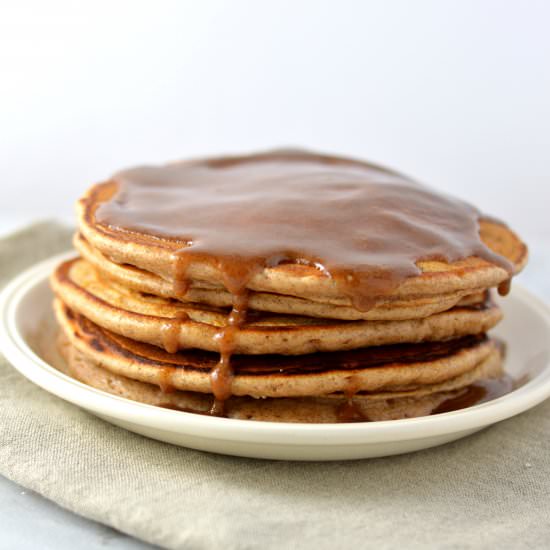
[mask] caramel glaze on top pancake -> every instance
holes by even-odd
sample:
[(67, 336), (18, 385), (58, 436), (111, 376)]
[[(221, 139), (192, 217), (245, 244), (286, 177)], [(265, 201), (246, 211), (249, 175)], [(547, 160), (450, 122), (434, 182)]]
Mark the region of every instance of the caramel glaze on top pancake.
[(185, 245), (173, 255), (174, 288), (183, 295), (188, 287), (187, 268), (194, 262), (212, 263), (222, 273), (224, 285), (233, 294), (233, 309), (225, 326), (216, 337), (220, 341), (221, 359), (212, 372), (212, 389), (220, 403), (231, 394), (232, 370), (230, 364), (234, 335), (247, 316), (247, 282), (262, 269), (288, 263), (313, 266), (326, 276), (331, 278), (358, 310), (369, 310), (380, 297), (390, 295), (405, 279), (421, 274), (417, 262), (427, 260), (451, 262), (470, 257), (477, 257), (502, 268), (512, 277), (514, 264), (486, 247), (479, 235), (480, 212), (466, 203), (432, 191), (395, 172), (359, 161), (294, 150), (280, 150), (250, 156), (215, 158), (130, 169), (116, 174), (113, 179), (117, 186), (116, 194), (97, 208), (95, 218), (99, 224), (116, 230), (176, 239)]
[(113, 228), (183, 241), (186, 245), (174, 255), (175, 279), (180, 287), (186, 284), (186, 267), (194, 261), (215, 263), (224, 274), (226, 288), (235, 295), (242, 294), (251, 276), (263, 268), (289, 262), (314, 266), (337, 282), (344, 294), (351, 296), (357, 309), (369, 309), (376, 298), (389, 294), (407, 278), (422, 273), (416, 264), (421, 260), (437, 260), (451, 262), (475, 256), (502, 267), (511, 275), (513, 271), (512, 263), (489, 249), (479, 237), (480, 212), (466, 203), (434, 192), (394, 172), (354, 160), (312, 154), (300, 151), (277, 151), (256, 155), (202, 160), (136, 168), (117, 173), (113, 179), (117, 184), (117, 192), (110, 200), (99, 205), (95, 214), (97, 222)]

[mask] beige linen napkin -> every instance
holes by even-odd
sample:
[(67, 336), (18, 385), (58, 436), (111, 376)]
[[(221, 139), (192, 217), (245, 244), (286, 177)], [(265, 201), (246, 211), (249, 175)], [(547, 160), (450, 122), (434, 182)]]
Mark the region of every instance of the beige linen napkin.
[[(156, 442), (112, 426), (34, 386), (0, 358), (0, 473), (73, 511), (150, 542), (171, 548), (230, 550), (235, 549), (302, 549), (479, 548), (549, 548), (550, 536), (550, 400), (531, 411), (461, 441), (430, 450), (402, 456), (350, 462), (312, 463), (264, 461), (227, 457), (180, 448)], [(39, 224), (0, 242), (0, 285), (27, 266), (69, 246), (69, 231), (53, 224)]]

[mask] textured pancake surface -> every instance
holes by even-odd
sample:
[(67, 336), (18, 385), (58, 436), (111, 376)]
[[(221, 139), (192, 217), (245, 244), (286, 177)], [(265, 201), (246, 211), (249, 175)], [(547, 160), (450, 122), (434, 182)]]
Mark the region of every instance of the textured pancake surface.
[[(208, 394), (186, 391), (173, 391), (166, 393), (156, 385), (139, 381), (113, 372), (101, 366), (101, 363), (86, 355), (70, 344), (66, 338), (61, 338), (60, 349), (67, 363), (67, 373), (80, 381), (103, 391), (125, 398), (152, 405), (196, 413), (207, 414), (212, 405), (212, 397)], [(349, 400), (342, 394), (324, 397), (268, 398), (260, 399), (249, 397), (231, 397), (226, 404), (226, 416), (230, 418), (267, 421), (313, 423), (333, 423), (342, 421), (342, 409), (348, 406)], [(422, 395), (403, 396), (388, 394), (372, 400), (372, 396), (358, 395), (353, 398), (353, 416), (348, 420), (365, 421), (391, 420), (429, 415), (447, 401), (464, 394), (468, 387), (458, 389), (436, 391)], [(500, 370), (498, 360), (484, 362), (483, 372), (479, 372), (479, 376), (484, 379), (499, 376)]]
[[(253, 356), (237, 355), (232, 358), (234, 373), (231, 392), (235, 395), (250, 395), (256, 397), (278, 397), (317, 396), (341, 392), (347, 393), (367, 392), (382, 395), (386, 392), (399, 393), (403, 396), (429, 393), (462, 387), (483, 376), (486, 363), (497, 364), (500, 370), (501, 352), (495, 342), (483, 336), (472, 336), (446, 342), (386, 346), (346, 352), (324, 353), (288, 357), (276, 355)], [(205, 393), (211, 393), (210, 371), (218, 362), (217, 354), (195, 350), (168, 353), (157, 347), (123, 337), (101, 328), (79, 314), (73, 312), (58, 300), (55, 305), (57, 318), (64, 333), (74, 347), (109, 371), (137, 380), (159, 386)]]
[[(98, 270), (85, 260), (77, 259), (61, 264), (52, 276), (52, 284), (57, 295), (70, 307), (104, 328), (129, 338), (163, 347), (169, 351), (190, 348), (219, 351), (219, 341), (216, 336), (226, 323), (227, 310), (196, 304), (185, 304), (178, 301), (140, 293), (112, 281), (107, 281), (100, 276)], [(485, 332), (501, 319), (500, 309), (495, 304), (486, 303), (473, 306), (459, 306), (425, 318), (397, 321), (344, 321), (249, 311), (248, 322), (234, 335), (234, 353), (255, 354), (305, 354), (320, 351), (334, 351), (397, 343), (443, 340)]]
[[(456, 305), (467, 305), (483, 301), (484, 291), (470, 288), (436, 295), (431, 295), (384, 298), (374, 307), (366, 311), (362, 311), (348, 305), (337, 305), (335, 298), (324, 304), (322, 295), (309, 299), (266, 292), (249, 291), (249, 308), (256, 310), (285, 314), (344, 320), (407, 320), (427, 317), (432, 314), (447, 310)], [(199, 281), (191, 285), (187, 292), (183, 295), (175, 290), (173, 282), (168, 281), (159, 276), (128, 264), (119, 264), (110, 260), (97, 249), (92, 248), (82, 235), (76, 234), (74, 240), (75, 247), (87, 261), (93, 265), (104, 278), (109, 278), (128, 288), (158, 296), (177, 299), (186, 302), (201, 303), (217, 307), (231, 307), (233, 303), (232, 295), (222, 287)]]

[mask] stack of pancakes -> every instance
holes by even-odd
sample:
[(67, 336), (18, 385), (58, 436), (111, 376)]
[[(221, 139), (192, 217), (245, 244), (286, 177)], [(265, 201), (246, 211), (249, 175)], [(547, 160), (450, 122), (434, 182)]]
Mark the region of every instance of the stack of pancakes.
[(92, 187), (78, 203), (79, 229), (73, 242), (81, 256), (60, 265), (52, 276), (56, 313), (61, 329), (60, 345), (70, 374), (85, 383), (111, 393), (153, 405), (234, 418), (303, 422), (333, 422), (408, 418), (462, 407), (509, 391), (511, 381), (503, 374), (503, 347), (485, 334), (503, 317), (488, 290), (495, 286), (505, 295), (511, 278), (526, 264), (526, 245), (501, 222), (485, 217), (465, 203), (435, 193), (394, 172), (359, 161), (296, 151), (276, 151), (248, 156), (207, 159), (128, 170)]

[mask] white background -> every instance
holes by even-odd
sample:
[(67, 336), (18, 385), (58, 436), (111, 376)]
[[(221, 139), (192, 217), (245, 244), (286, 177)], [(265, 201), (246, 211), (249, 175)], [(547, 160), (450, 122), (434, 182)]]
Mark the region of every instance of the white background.
[(9, 227), (35, 217), (72, 217), (72, 203), (88, 185), (125, 166), (220, 152), (235, 152), (275, 146), (295, 145), (355, 155), (394, 167), (432, 185), (466, 198), (491, 214), (502, 217), (527, 238), (538, 244), (550, 236), (550, 2), (542, 0), (393, 0), (367, 1), (249, 0), (214, 1), (0, 2), (0, 200), (1, 226)]

